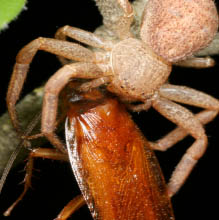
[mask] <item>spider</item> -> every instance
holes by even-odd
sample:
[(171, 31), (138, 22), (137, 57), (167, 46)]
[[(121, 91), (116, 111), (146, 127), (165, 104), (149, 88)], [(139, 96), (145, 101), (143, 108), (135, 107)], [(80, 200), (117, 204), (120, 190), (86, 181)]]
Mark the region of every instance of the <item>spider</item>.
[[(178, 191), (199, 159), (205, 152), (207, 145), (207, 137), (198, 116), (193, 115), (190, 111), (175, 102), (187, 104), (204, 108), (208, 111), (202, 115), (204, 121), (209, 121), (213, 119), (219, 109), (219, 101), (206, 94), (184, 86), (170, 85), (167, 80), (171, 72), (173, 62), (177, 62), (188, 57), (201, 48), (205, 47), (213, 38), (217, 30), (218, 24), (218, 16), (213, 0), (192, 1), (176, 0), (166, 0), (162, 1), (154, 0), (149, 0), (145, 7), (140, 33), (141, 39), (134, 38), (130, 30), (133, 19), (133, 9), (128, 0), (116, 0), (123, 13), (117, 23), (116, 33), (120, 41), (105, 40), (95, 34), (76, 28), (68, 26), (59, 29), (55, 35), (56, 39), (44, 38), (40, 37), (34, 40), (21, 49), (17, 56), (7, 95), (7, 105), (14, 128), (20, 133), (19, 121), (17, 117), (15, 106), (18, 99), (31, 62), (38, 50), (43, 50), (77, 62), (65, 65), (54, 74), (47, 82), (45, 88), (42, 112), (41, 135), (45, 136), (55, 146), (62, 152), (66, 151), (64, 145), (55, 134), (57, 110), (59, 93), (71, 79), (88, 79), (80, 88), (81, 92), (103, 85), (110, 91), (116, 94), (122, 100), (129, 103), (132, 110), (137, 111), (145, 110), (152, 107), (165, 117), (194, 137), (195, 141), (184, 155), (173, 173), (168, 186), (170, 197)], [(182, 130), (175, 135), (168, 136), (151, 145), (158, 150), (165, 150), (181, 139)], [(66, 41), (66, 36), (93, 47), (102, 50), (95, 52), (78, 44)], [(184, 62), (184, 65), (190, 65), (192, 60), (194, 66), (198, 65), (199, 58), (194, 58)], [(188, 11), (188, 22), (181, 13), (184, 9)], [(131, 103), (139, 101), (143, 103), (136, 106)], [(202, 59), (207, 67), (209, 59)], [(177, 40), (177, 38), (185, 32), (184, 36)], [(170, 43), (171, 37), (174, 42)], [(201, 17), (196, 18), (199, 13)], [(203, 9), (205, 13), (200, 13)], [(181, 38), (186, 42), (180, 41)]]

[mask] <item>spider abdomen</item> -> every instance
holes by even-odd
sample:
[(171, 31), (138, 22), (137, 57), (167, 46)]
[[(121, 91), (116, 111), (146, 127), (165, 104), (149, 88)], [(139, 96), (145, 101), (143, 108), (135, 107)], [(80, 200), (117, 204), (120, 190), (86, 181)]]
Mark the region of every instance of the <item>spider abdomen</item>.
[(206, 47), (213, 39), (218, 29), (218, 16), (214, 1), (210, 0), (162, 0), (164, 1), (156, 0), (151, 0), (147, 2), (144, 12), (141, 29), (141, 40), (146, 43), (159, 55), (171, 62), (175, 62), (184, 59), (199, 50)]

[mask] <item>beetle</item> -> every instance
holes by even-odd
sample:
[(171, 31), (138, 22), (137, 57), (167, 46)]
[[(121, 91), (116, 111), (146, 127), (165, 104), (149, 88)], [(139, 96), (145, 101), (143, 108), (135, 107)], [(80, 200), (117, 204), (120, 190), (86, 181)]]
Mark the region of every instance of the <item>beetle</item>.
[[(122, 104), (112, 95), (103, 90), (94, 89), (85, 93), (80, 93), (75, 90), (77, 83), (73, 82), (68, 85), (62, 93), (61, 97), (63, 110), (67, 116), (65, 127), (66, 144), (68, 153), (64, 153), (51, 148), (37, 148), (31, 151), (26, 167), (26, 171), (24, 191), (19, 197), (8, 209), (5, 213), (6, 216), (10, 215), (12, 210), (23, 197), (31, 185), (33, 162), (35, 158), (45, 158), (70, 162), (75, 176), (82, 193), (84, 197), (78, 196), (70, 201), (55, 220), (62, 220), (66, 219), (86, 202), (94, 219), (144, 219), (163, 219), (173, 220), (174, 218), (169, 196), (165, 182), (157, 160), (153, 152), (153, 142), (148, 142), (135, 124), (126, 110), (124, 104)], [(188, 134), (182, 128), (177, 128), (162, 139), (169, 140), (168, 145), (175, 144), (177, 136), (179, 142)], [(204, 111), (196, 115), (196, 118), (203, 124), (207, 123), (215, 117), (217, 113), (216, 111)], [(29, 138), (34, 139), (34, 135)]]
[[(154, 219), (166, 219), (170, 220), (174, 219), (172, 208), (163, 176), (158, 163), (149, 143), (143, 136), (125, 109), (125, 106), (120, 103), (111, 95), (106, 95), (95, 89), (86, 93), (79, 93), (73, 92), (69, 97), (68, 106), (64, 102), (64, 108), (67, 113), (66, 127), (65, 131), (67, 148), (70, 162), (79, 186), (91, 212), (94, 219)], [(52, 149), (42, 148), (38, 148), (31, 151), (26, 168), (25, 186), (23, 192), (19, 197), (5, 213), (6, 217), (22, 198), (31, 184), (31, 180), (33, 165), (33, 159), (39, 157), (60, 160), (68, 160), (67, 155)], [(81, 196), (72, 200), (63, 210), (56, 219), (65, 219), (76, 209), (85, 203)]]
[(125, 110), (124, 106), (120, 104), (114, 99), (109, 98), (105, 101), (97, 99), (98, 107), (94, 101), (90, 103), (86, 99), (79, 107), (73, 104), (70, 109), (66, 123), (66, 142), (72, 168), (80, 188), (94, 219), (174, 219), (169, 199), (163, 178), (157, 161), (147, 142), (142, 135)]

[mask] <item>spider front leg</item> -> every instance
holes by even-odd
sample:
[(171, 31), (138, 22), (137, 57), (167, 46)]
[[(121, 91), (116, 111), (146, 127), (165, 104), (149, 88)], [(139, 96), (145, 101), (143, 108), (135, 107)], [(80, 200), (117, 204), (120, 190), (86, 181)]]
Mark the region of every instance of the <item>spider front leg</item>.
[(100, 48), (107, 50), (111, 50), (113, 46), (113, 44), (111, 41), (107, 41), (96, 35), (90, 32), (77, 28), (66, 25), (67, 26), (62, 27), (58, 29), (55, 35), (55, 38), (61, 40), (66, 41), (67, 39), (65, 38), (69, 37), (73, 39), (88, 45), (93, 47)]
[(73, 63), (75, 64), (66, 65), (59, 70), (50, 78), (45, 87), (45, 93), (43, 101), (42, 117), (41, 130), (42, 134), (46, 136), (49, 141), (55, 146), (62, 151), (65, 151), (63, 144), (55, 134), (54, 132), (56, 123), (57, 108), (58, 104), (58, 97), (60, 92), (63, 88), (69, 81), (71, 79), (75, 78), (92, 79), (104, 77), (104, 73), (97, 65), (90, 63)]
[(54, 39), (44, 38), (39, 38), (34, 40), (27, 45), (22, 49), (21, 49), (16, 58), (16, 63), (14, 67), (7, 94), (7, 102), (9, 114), (13, 125), (19, 134), (22, 133), (19, 122), (17, 116), (15, 106), (16, 103), (19, 98), (30, 64), (33, 58), (38, 50), (43, 50), (54, 54), (59, 55), (72, 60), (86, 62), (95, 62), (95, 55), (89, 50), (77, 44), (72, 43)]
[(173, 196), (179, 189), (183, 184), (189, 175), (199, 159), (203, 156), (207, 147), (207, 137), (203, 127), (199, 120), (195, 118), (195, 117), (190, 111), (183, 107), (171, 101), (161, 97), (157, 96), (152, 102), (152, 106), (160, 113), (165, 117), (176, 124), (184, 129), (195, 138), (195, 142), (189, 148), (184, 155), (176, 167), (174, 171), (168, 184), (168, 190), (169, 196)]
[[(153, 149), (154, 150), (165, 151), (173, 146), (177, 143), (185, 138), (188, 134), (188, 132), (184, 129), (182, 127), (178, 127), (176, 128), (160, 139), (155, 142), (150, 142), (151, 146)], [(210, 122), (217, 116), (218, 112), (218, 111), (209, 110), (205, 110), (195, 115), (195, 118), (200, 121), (203, 125), (208, 123)]]
[[(112, 12), (109, 10), (107, 11), (106, 9), (102, 11), (101, 9), (107, 7), (112, 8), (112, 4), (113, 6), (115, 4), (111, 1), (107, 2), (103, 2), (99, 0), (96, 0), (96, 2), (101, 11), (107, 14), (103, 14), (104, 24), (107, 27), (111, 30), (116, 33), (117, 36), (121, 39), (127, 38), (132, 36), (130, 29), (131, 24), (133, 21), (133, 10), (131, 5), (129, 1), (127, 0), (115, 0), (117, 4), (117, 7), (121, 9), (120, 10), (118, 17), (111, 13), (117, 11), (117, 9), (114, 9), (116, 10)], [(94, 47), (102, 48), (106, 50), (111, 49), (112, 44), (102, 39), (98, 36), (92, 33), (90, 33), (86, 31), (66, 25), (58, 30), (55, 35), (55, 38), (63, 40), (66, 40), (66, 36)]]
[[(55, 35), (55, 38), (61, 40), (66, 41), (68, 37), (83, 43), (93, 47), (100, 48), (108, 51), (112, 49), (113, 47), (113, 42), (109, 41), (107, 41), (96, 35), (90, 32), (82, 30), (78, 28), (72, 27), (67, 25), (63, 27), (58, 29)], [(59, 58), (60, 62), (64, 65), (69, 63), (70, 62), (63, 57), (61, 56), (57, 57)]]
[[(219, 101), (216, 99), (202, 92), (183, 86), (177, 86), (168, 84), (164, 84), (159, 90), (159, 96), (152, 101), (152, 106), (159, 112), (171, 121), (175, 123), (180, 127), (184, 129), (184, 132), (178, 130), (174, 137), (171, 134), (162, 140), (158, 141), (158, 145), (154, 144), (152, 146), (157, 149), (164, 149), (169, 147), (182, 138), (185, 134), (186, 131), (193, 136), (196, 140), (194, 143), (187, 151), (180, 161), (172, 175), (172, 176), (168, 185), (169, 195), (171, 196), (175, 194), (183, 184), (195, 165), (198, 160), (204, 153), (206, 149), (207, 145), (207, 138), (203, 127), (201, 124), (201, 120), (204, 123), (210, 121), (215, 117), (219, 110)], [(201, 113), (195, 117), (192, 113), (183, 107), (169, 100), (204, 108), (209, 110), (201, 114)]]

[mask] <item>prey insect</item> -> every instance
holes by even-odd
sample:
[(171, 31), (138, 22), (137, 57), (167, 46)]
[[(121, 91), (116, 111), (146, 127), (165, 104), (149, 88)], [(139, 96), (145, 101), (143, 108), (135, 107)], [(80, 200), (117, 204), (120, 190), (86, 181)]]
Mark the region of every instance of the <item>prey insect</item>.
[[(134, 123), (122, 104), (113, 96), (102, 91), (94, 89), (86, 93), (79, 93), (72, 90), (71, 85), (69, 85), (71, 93), (69, 91), (64, 95), (65, 99), (62, 106), (67, 115), (65, 126), (65, 131), (67, 150), (65, 154), (54, 149), (40, 148), (31, 151), (27, 164), (24, 191), (5, 213), (5, 215), (9, 215), (12, 210), (23, 197), (30, 186), (34, 159), (40, 157), (49, 159), (70, 161), (75, 176), (83, 196), (79, 196), (71, 200), (57, 217), (56, 220), (65, 220), (86, 202), (94, 219), (100, 219), (104, 220), (113, 219), (145, 220), (143, 219), (160, 220), (173, 220), (174, 218), (169, 196), (163, 176), (156, 158), (152, 150), (153, 145), (147, 141)], [(186, 131), (180, 128), (177, 128), (167, 135), (169, 140), (169, 144), (173, 144), (183, 138), (187, 135)], [(209, 122), (214, 112), (214, 117), (218, 112), (208, 111), (204, 111), (195, 116), (203, 124)]]
[[(84, 198), (89, 208), (94, 219), (126, 219), (133, 220), (148, 219), (155, 220), (174, 219), (172, 209), (165, 182), (158, 163), (149, 143), (143, 136), (125, 109), (125, 106), (120, 103), (110, 95), (106, 95), (95, 89), (86, 93), (75, 93), (68, 98), (75, 101), (69, 102), (68, 106), (67, 117), (65, 128), (67, 149), (70, 162), (75, 176)], [(48, 158), (58, 160), (68, 160), (67, 155), (52, 149), (39, 148), (32, 151), (28, 160), (24, 191), (21, 195), (5, 213), (5, 215), (9, 215), (11, 211), (23, 197), (30, 185), (34, 158), (39, 157)], [(77, 197), (67, 205), (56, 219), (59, 220), (67, 219), (67, 217), (84, 203), (83, 197)]]
[[(127, 219), (131, 220), (150, 219), (174, 219), (172, 210), (165, 183), (157, 161), (151, 149), (149, 144), (131, 119), (129, 114), (126, 112), (125, 107), (114, 98), (110, 97), (105, 98), (97, 97), (97, 99), (91, 101), (88, 99), (71, 104), (66, 123), (66, 142), (70, 161), (79, 186), (94, 219), (102, 219), (106, 220), (115, 219)], [(92, 99), (98, 94), (91, 94)]]

